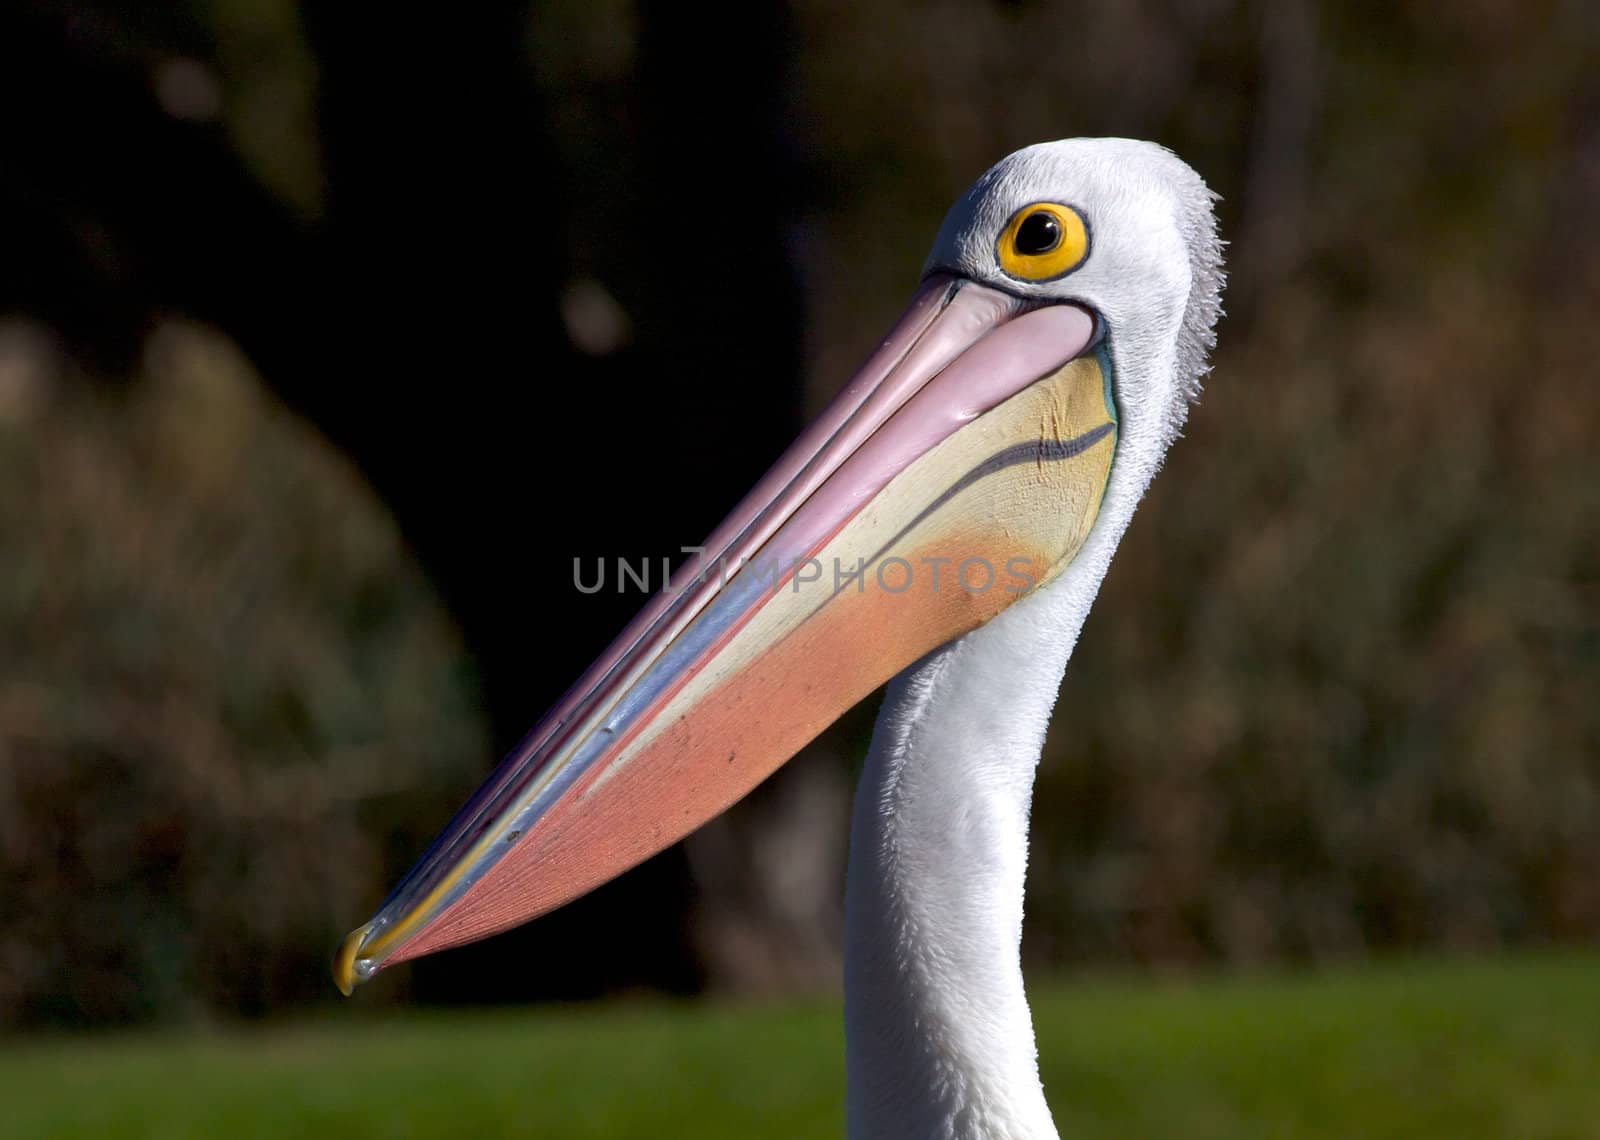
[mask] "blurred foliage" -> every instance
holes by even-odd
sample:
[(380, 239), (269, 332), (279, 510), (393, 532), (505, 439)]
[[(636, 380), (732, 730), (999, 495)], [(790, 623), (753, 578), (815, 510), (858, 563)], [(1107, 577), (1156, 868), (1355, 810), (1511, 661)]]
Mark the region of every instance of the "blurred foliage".
[(1049, 746), (1042, 778), (1032, 906), (1037, 952), (1175, 959), (1345, 955), (1395, 945), (1600, 937), (1600, 451), (1600, 395), (1594, 384), (1600, 302), (1600, 105), (1594, 101), (1595, 17), (1573, 8), (1399, 6), (1328, 10), (1299, 50), (1316, 86), (1293, 189), (1251, 199), (1270, 178), (1246, 166), (1232, 225), (1235, 320), (1226, 322), (1208, 393), (1133, 527), (1070, 671), (1056, 723), (1071, 723), (1074, 749)]
[(402, 550), (393, 525), (353, 471), (268, 398), (229, 342), (202, 328), (168, 325), (150, 340), (145, 373), (120, 396), (97, 393), (62, 376), (43, 332), (14, 322), (0, 327), (0, 726), (0, 1021), (103, 1021), (216, 1009), (255, 1012), (326, 993), (328, 949), (378, 892), (394, 860), (385, 844), (415, 851), (438, 818), (437, 786), (465, 782), (486, 748), (453, 629)]
[[(1177, 150), (1218, 188), (1231, 261), (1229, 309), (1208, 391), (1127, 537), (1072, 663), (1052, 736), (1036, 797), (1027, 951), (1034, 960), (1239, 961), (1352, 955), (1399, 944), (1486, 945), (1600, 935), (1600, 391), (1600, 10), (1590, 4), (1143, 0), (1107, 5), (795, 1), (787, 146), (800, 154), (802, 212), (773, 216), (806, 283), (809, 403), (820, 406), (901, 305), (950, 197), (1008, 149), (1045, 138), (1109, 133), (1155, 138)], [(483, 765), (484, 738), (454, 636), (382, 514), (351, 472), (270, 401), (214, 333), (167, 325), (125, 396), (86, 395), (70, 378), (17, 379), (55, 357), (12, 327), (0, 384), (0, 1022), (273, 1007), (319, 989), (331, 940), (382, 890), (384, 871), (438, 822), (439, 792)], [(531, 13), (529, 65), (547, 105), (570, 209), (562, 236), (575, 278), (600, 282), (641, 323), (651, 315), (647, 247), (617, 239), (616, 218), (647, 216), (650, 189), (631, 178), (635, 7), (554, 0)], [(215, 0), (197, 9), (213, 43), (225, 125), (258, 178), (305, 217), (321, 209), (314, 71), (292, 4)]]
[(213, 40), (217, 73), (226, 88), (221, 118), (242, 159), (264, 184), (305, 218), (321, 214), (324, 196), (315, 110), (316, 71), (296, 5), (289, 0), (201, 0), (200, 7)]

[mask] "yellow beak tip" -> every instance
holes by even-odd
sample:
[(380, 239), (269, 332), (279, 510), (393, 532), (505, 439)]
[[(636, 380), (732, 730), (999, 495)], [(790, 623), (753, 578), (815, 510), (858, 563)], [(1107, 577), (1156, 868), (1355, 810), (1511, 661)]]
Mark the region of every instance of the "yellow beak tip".
[(334, 958), (332, 965), (333, 980), (343, 995), (350, 996), (356, 985), (371, 975), (371, 969), (363, 970), (358, 964), (357, 954), (365, 941), (370, 928), (369, 923), (353, 931), (345, 937)]

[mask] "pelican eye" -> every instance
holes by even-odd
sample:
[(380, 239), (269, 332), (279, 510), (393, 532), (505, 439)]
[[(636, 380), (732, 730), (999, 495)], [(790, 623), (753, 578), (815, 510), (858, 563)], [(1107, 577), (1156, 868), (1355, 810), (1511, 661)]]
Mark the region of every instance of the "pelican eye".
[(1089, 236), (1086, 222), (1074, 208), (1059, 203), (1041, 202), (1025, 206), (1013, 214), (999, 237), (996, 250), (1001, 270), (1014, 278), (1031, 281), (1041, 281), (1061, 276), (1077, 267), (1084, 261), (1089, 249)]
[(1017, 230), (1015, 241), (1015, 247), (1018, 253), (1025, 256), (1038, 256), (1049, 252), (1057, 246), (1061, 239), (1061, 227), (1053, 215), (1042, 210), (1033, 212), (1024, 217)]

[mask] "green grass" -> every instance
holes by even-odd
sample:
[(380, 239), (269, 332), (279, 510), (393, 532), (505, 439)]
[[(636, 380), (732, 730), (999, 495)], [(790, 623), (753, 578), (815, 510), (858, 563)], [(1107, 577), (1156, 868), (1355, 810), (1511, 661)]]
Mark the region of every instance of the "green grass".
[[(354, 1017), (199, 1036), (137, 1035), (14, 1043), (0, 1051), (0, 1135), (22, 1137), (371, 1138), (618, 1137), (832, 1137), (841, 1133), (842, 1031), (836, 1006), (817, 1003), (768, 1007), (633, 1005), (469, 1014), (423, 1014), (383, 1020)], [(1169, 982), (1093, 980), (1033, 984), (1046, 1086), (1064, 1137), (1301, 1138), (1600, 1138), (1600, 956), (1541, 956), (1478, 962), (1415, 962), (1301, 976)]]

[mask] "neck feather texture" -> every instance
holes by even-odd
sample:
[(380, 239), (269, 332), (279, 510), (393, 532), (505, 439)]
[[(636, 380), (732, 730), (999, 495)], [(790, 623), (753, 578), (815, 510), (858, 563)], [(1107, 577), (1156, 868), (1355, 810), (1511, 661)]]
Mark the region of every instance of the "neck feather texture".
[(1122, 413), (1117, 452), (1094, 527), (1068, 567), (983, 626), (930, 654), (890, 683), (854, 804), (846, 893), (845, 970), (848, 1135), (855, 1140), (1038, 1140), (1057, 1137), (1039, 1079), (1033, 1029), (1021, 974), (1020, 945), (1029, 816), (1035, 772), (1066, 664), (1133, 511), (1160, 465), (1178, 422), (1165, 407), (1149, 406), (1152, 392), (1174, 392), (1175, 311), (1156, 333), (1109, 345)]
[(1029, 816), (1035, 771), (1066, 664), (1116, 547), (1164, 449), (1165, 440), (1137, 440), (1129, 455), (1120, 449), (1094, 531), (1063, 573), (974, 631), (932, 653), (890, 683), (854, 804), (846, 894), (845, 965), (848, 1135), (856, 1140), (1032, 1140), (1057, 1137), (1038, 1076), (1035, 1041), (1021, 973), (1020, 944)]
[(1094, 591), (1046, 588), (1005, 611), (991, 623), (932, 654), (891, 683), (855, 801), (846, 900), (846, 1002), (849, 1136), (856, 1138), (938, 1140), (1056, 1137), (1040, 1083), (1019, 957), (1029, 814), (1035, 771), (1063, 671)]

